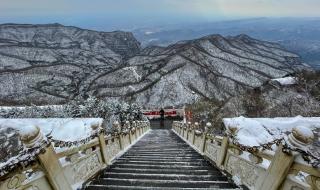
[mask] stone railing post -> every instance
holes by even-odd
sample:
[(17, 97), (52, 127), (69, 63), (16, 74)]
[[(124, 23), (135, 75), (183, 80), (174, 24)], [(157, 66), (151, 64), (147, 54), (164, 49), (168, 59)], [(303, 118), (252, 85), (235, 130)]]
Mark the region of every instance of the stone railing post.
[(136, 127), (136, 121), (134, 121), (133, 120), (132, 125), (129, 130), (129, 138), (130, 144), (133, 143), (134, 139), (134, 137), (132, 135), (132, 128), (134, 130)]
[[(100, 146), (100, 150), (102, 157), (104, 163), (107, 164), (108, 164), (107, 161), (108, 163), (107, 156), (107, 148), (105, 140), (104, 133), (100, 132), (102, 133), (99, 132), (98, 137)], [(101, 126), (97, 125), (92, 125), (91, 127), (93, 131), (101, 130)]]
[(119, 122), (115, 121), (113, 124), (113, 128), (117, 130), (118, 134), (118, 138), (120, 150), (122, 150), (123, 146), (122, 145), (121, 138), (121, 134), (122, 130), (121, 126)]
[(142, 126), (143, 131), (142, 129), (142, 133), (143, 135), (146, 131), (146, 126), (144, 122), (142, 122), (143, 128)]
[[(217, 159), (217, 165), (220, 167), (224, 165), (225, 160), (229, 146), (229, 138), (228, 136), (224, 136), (222, 140), (221, 146)], [(227, 132), (229, 134), (235, 135), (238, 129), (237, 127), (233, 126), (229, 126), (228, 125), (226, 133)]]
[[(296, 155), (298, 155), (298, 153), (291, 152), (290, 154), (285, 153), (282, 151), (283, 145), (281, 144), (278, 148), (265, 176), (260, 177), (256, 187), (256, 189), (265, 190), (275, 190), (279, 189), (283, 182), (286, 178), (293, 163)], [(294, 147), (303, 149), (310, 144), (311, 144), (314, 139), (313, 132), (308, 128), (299, 126), (293, 128), (291, 133), (288, 138), (288, 144)]]
[[(50, 184), (54, 190), (72, 190), (71, 186), (68, 182), (63, 171), (63, 169), (55, 152), (52, 144), (50, 144), (50, 146), (46, 148), (44, 153), (41, 153), (37, 156), (42, 167)], [(42, 140), (44, 138), (42, 133), (41, 132), (39, 127), (30, 125), (31, 126), (25, 126), (23, 131), (19, 132), (20, 138), (23, 143), (27, 148), (31, 148), (36, 144)]]
[(119, 134), (119, 138), (120, 148), (122, 151), (125, 147), (123, 146), (125, 146), (123, 136), (123, 130), (127, 130), (130, 126), (130, 122), (128, 121), (126, 121), (122, 129)]
[[(126, 132), (127, 132), (129, 133), (125, 135), (128, 135), (130, 145), (131, 143), (131, 139), (130, 135), (131, 131), (131, 125), (129, 121), (126, 121), (125, 125), (124, 129), (125, 127)], [(123, 141), (123, 138), (122, 139)]]
[(211, 126), (213, 125), (209, 122), (207, 123), (206, 124), (205, 129), (203, 135), (204, 137), (201, 151), (204, 153), (206, 148), (206, 144), (207, 136), (209, 128), (213, 127)]
[(176, 129), (176, 125), (177, 121), (173, 121), (172, 125), (172, 129), (175, 131), (178, 131)]
[(135, 134), (134, 132), (135, 137), (133, 138), (137, 139), (138, 137), (138, 129), (137, 129), (140, 122), (138, 120), (135, 124), (135, 129), (134, 127)]
[(137, 126), (137, 131), (136, 129), (137, 133), (137, 138), (139, 138), (140, 137), (142, 133), (141, 132), (141, 122), (139, 122)]
[(194, 146), (195, 142), (195, 139), (196, 135), (195, 130), (198, 128), (199, 124), (198, 122), (195, 122), (194, 125), (190, 125), (192, 126), (193, 138), (192, 142), (191, 142)]
[(224, 164), (225, 158), (228, 150), (229, 144), (229, 138), (225, 136), (224, 136), (222, 141), (221, 148), (218, 155), (217, 161), (217, 165), (219, 166), (223, 166)]

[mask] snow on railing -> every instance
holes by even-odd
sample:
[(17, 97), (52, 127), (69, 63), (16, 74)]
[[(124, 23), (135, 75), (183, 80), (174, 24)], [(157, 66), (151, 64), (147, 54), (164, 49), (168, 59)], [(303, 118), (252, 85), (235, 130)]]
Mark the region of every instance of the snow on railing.
[(29, 125), (19, 131), (20, 138), (25, 148), (19, 155), (0, 165), (0, 190), (33, 188), (47, 190), (55, 189), (60, 190), (76, 189), (82, 186), (83, 183), (109, 165), (114, 158), (125, 150), (129, 145), (133, 143), (151, 127), (148, 121), (140, 121), (126, 122), (123, 127), (117, 122), (113, 123), (113, 128), (118, 129), (113, 133), (106, 133), (102, 126), (102, 119), (101, 122), (90, 122), (90, 130), (87, 134), (91, 135), (73, 141), (57, 140), (52, 137), (52, 133), (46, 134), (42, 132), (41, 127)]
[(301, 189), (320, 189), (320, 169), (318, 168), (319, 158), (315, 157), (307, 151), (307, 147), (313, 142), (314, 138), (312, 131), (308, 128), (298, 126), (291, 128), (292, 132), (288, 135), (284, 135), (282, 139), (274, 139), (272, 141), (256, 146), (243, 145), (239, 143), (239, 139), (236, 139), (239, 129), (232, 125), (228, 126), (224, 136), (218, 136), (206, 133), (211, 125), (209, 122), (202, 130), (198, 123), (193, 123), (173, 122), (173, 129), (178, 135), (196, 149), (200, 153), (204, 155), (213, 162), (221, 169), (232, 175), (233, 179), (236, 183), (245, 185), (250, 189), (264, 190), (291, 189), (294, 187)]

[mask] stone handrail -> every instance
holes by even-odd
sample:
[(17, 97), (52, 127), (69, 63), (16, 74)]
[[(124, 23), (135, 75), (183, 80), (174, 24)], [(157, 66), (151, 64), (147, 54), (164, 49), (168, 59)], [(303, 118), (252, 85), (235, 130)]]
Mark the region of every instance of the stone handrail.
[[(21, 163), (9, 173), (0, 177), (0, 190), (11, 190), (15, 189), (20, 190), (29, 190), (33, 189), (50, 190), (68, 190), (80, 188), (84, 182), (98, 174), (102, 170), (112, 163), (113, 159), (122, 154), (128, 146), (136, 142), (139, 137), (140, 137), (150, 129), (150, 123), (143, 121), (135, 121), (131, 123), (127, 122), (124, 126), (125, 130), (118, 133), (108, 134), (104, 133), (101, 126), (92, 126), (92, 129), (99, 131), (97, 134), (87, 141), (83, 141), (77, 146), (73, 146), (55, 147), (54, 141), (49, 142), (41, 152), (35, 156), (35, 160), (31, 164), (25, 165)], [(35, 134), (30, 129), (30, 134), (20, 138), (26, 147), (32, 148), (34, 146), (41, 140), (46, 138), (42, 134), (38, 127), (34, 127)], [(115, 122), (113, 128), (121, 128), (120, 124)]]
[[(300, 130), (294, 128), (292, 133), (288, 137), (290, 144), (293, 149), (288, 151), (285, 144), (280, 143), (272, 145), (277, 148), (269, 150), (267, 149), (261, 150), (249, 151), (238, 145), (232, 143), (232, 139), (227, 136), (216, 136), (207, 134), (207, 127), (212, 126), (209, 122), (204, 131), (198, 130), (199, 127), (197, 123), (193, 124), (180, 122), (173, 122), (173, 131), (200, 153), (218, 167), (233, 176), (234, 181), (244, 185), (250, 189), (261, 190), (275, 190), (279, 189), (284, 190), (301, 189), (320, 190), (320, 170), (315, 168), (303, 159), (303, 155), (298, 151), (295, 151), (294, 148), (304, 148), (301, 146), (306, 146), (311, 143), (311, 139), (308, 137), (305, 138), (302, 134), (296, 132)], [(237, 131), (230, 129), (228, 129), (227, 133), (234, 133)]]

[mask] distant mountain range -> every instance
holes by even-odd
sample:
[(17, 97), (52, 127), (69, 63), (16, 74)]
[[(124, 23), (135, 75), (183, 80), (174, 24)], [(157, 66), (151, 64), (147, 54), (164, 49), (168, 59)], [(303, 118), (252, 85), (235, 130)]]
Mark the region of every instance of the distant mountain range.
[(142, 42), (142, 46), (155, 45), (159, 45), (166, 46), (181, 40), (187, 40), (197, 38), (214, 33), (216, 33), (227, 36), (232, 35), (246, 34), (257, 39), (269, 41), (278, 43), (290, 51), (300, 55), (305, 63), (306, 62), (316, 68), (320, 69), (320, 18), (256, 18), (252, 19), (248, 19), (228, 21), (213, 22), (207, 23), (177, 25), (173, 26), (167, 26), (137, 29), (133, 31), (138, 40)]
[(246, 35), (224, 37), (220, 35), (211, 35), (191, 40), (178, 42), (165, 47), (157, 46), (148, 46), (143, 49), (132, 33), (118, 31), (114, 32), (100, 32), (57, 24), (37, 25), (3, 24), (0, 28), (0, 103), (13, 105), (30, 104), (56, 104), (63, 103), (78, 96), (85, 96), (93, 95), (101, 98), (118, 99), (139, 103), (145, 107), (176, 106), (192, 102), (200, 98), (208, 99), (219, 102), (230, 98), (246, 90), (260, 86), (270, 79), (285, 76), (303, 68), (310, 68), (306, 65), (302, 64), (298, 55), (286, 50), (278, 44), (254, 39)]

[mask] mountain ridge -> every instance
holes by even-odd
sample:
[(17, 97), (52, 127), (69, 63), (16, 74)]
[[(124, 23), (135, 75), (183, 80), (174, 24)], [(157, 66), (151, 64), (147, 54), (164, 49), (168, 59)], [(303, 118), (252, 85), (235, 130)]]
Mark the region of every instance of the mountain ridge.
[(1, 84), (0, 97), (1, 102), (11, 101), (15, 104), (45, 104), (49, 102), (56, 104), (62, 103), (80, 96), (96, 96), (102, 98), (119, 99), (139, 103), (148, 107), (156, 107), (173, 105), (177, 106), (192, 102), (200, 98), (209, 98), (218, 102), (229, 98), (249, 88), (254, 88), (273, 78), (278, 78), (309, 67), (302, 64), (298, 55), (287, 51), (278, 44), (254, 39), (246, 35), (230, 36), (225, 37), (218, 34), (205, 36), (197, 39), (183, 41), (164, 47), (151, 46), (142, 49), (139, 42), (135, 39), (132, 33), (119, 31), (111, 32), (101, 32), (60, 25), (54, 23), (52, 26), (42, 25), (37, 26), (29, 25), (27, 30), (23, 30), (15, 25), (0, 25), (0, 79), (5, 83)]

